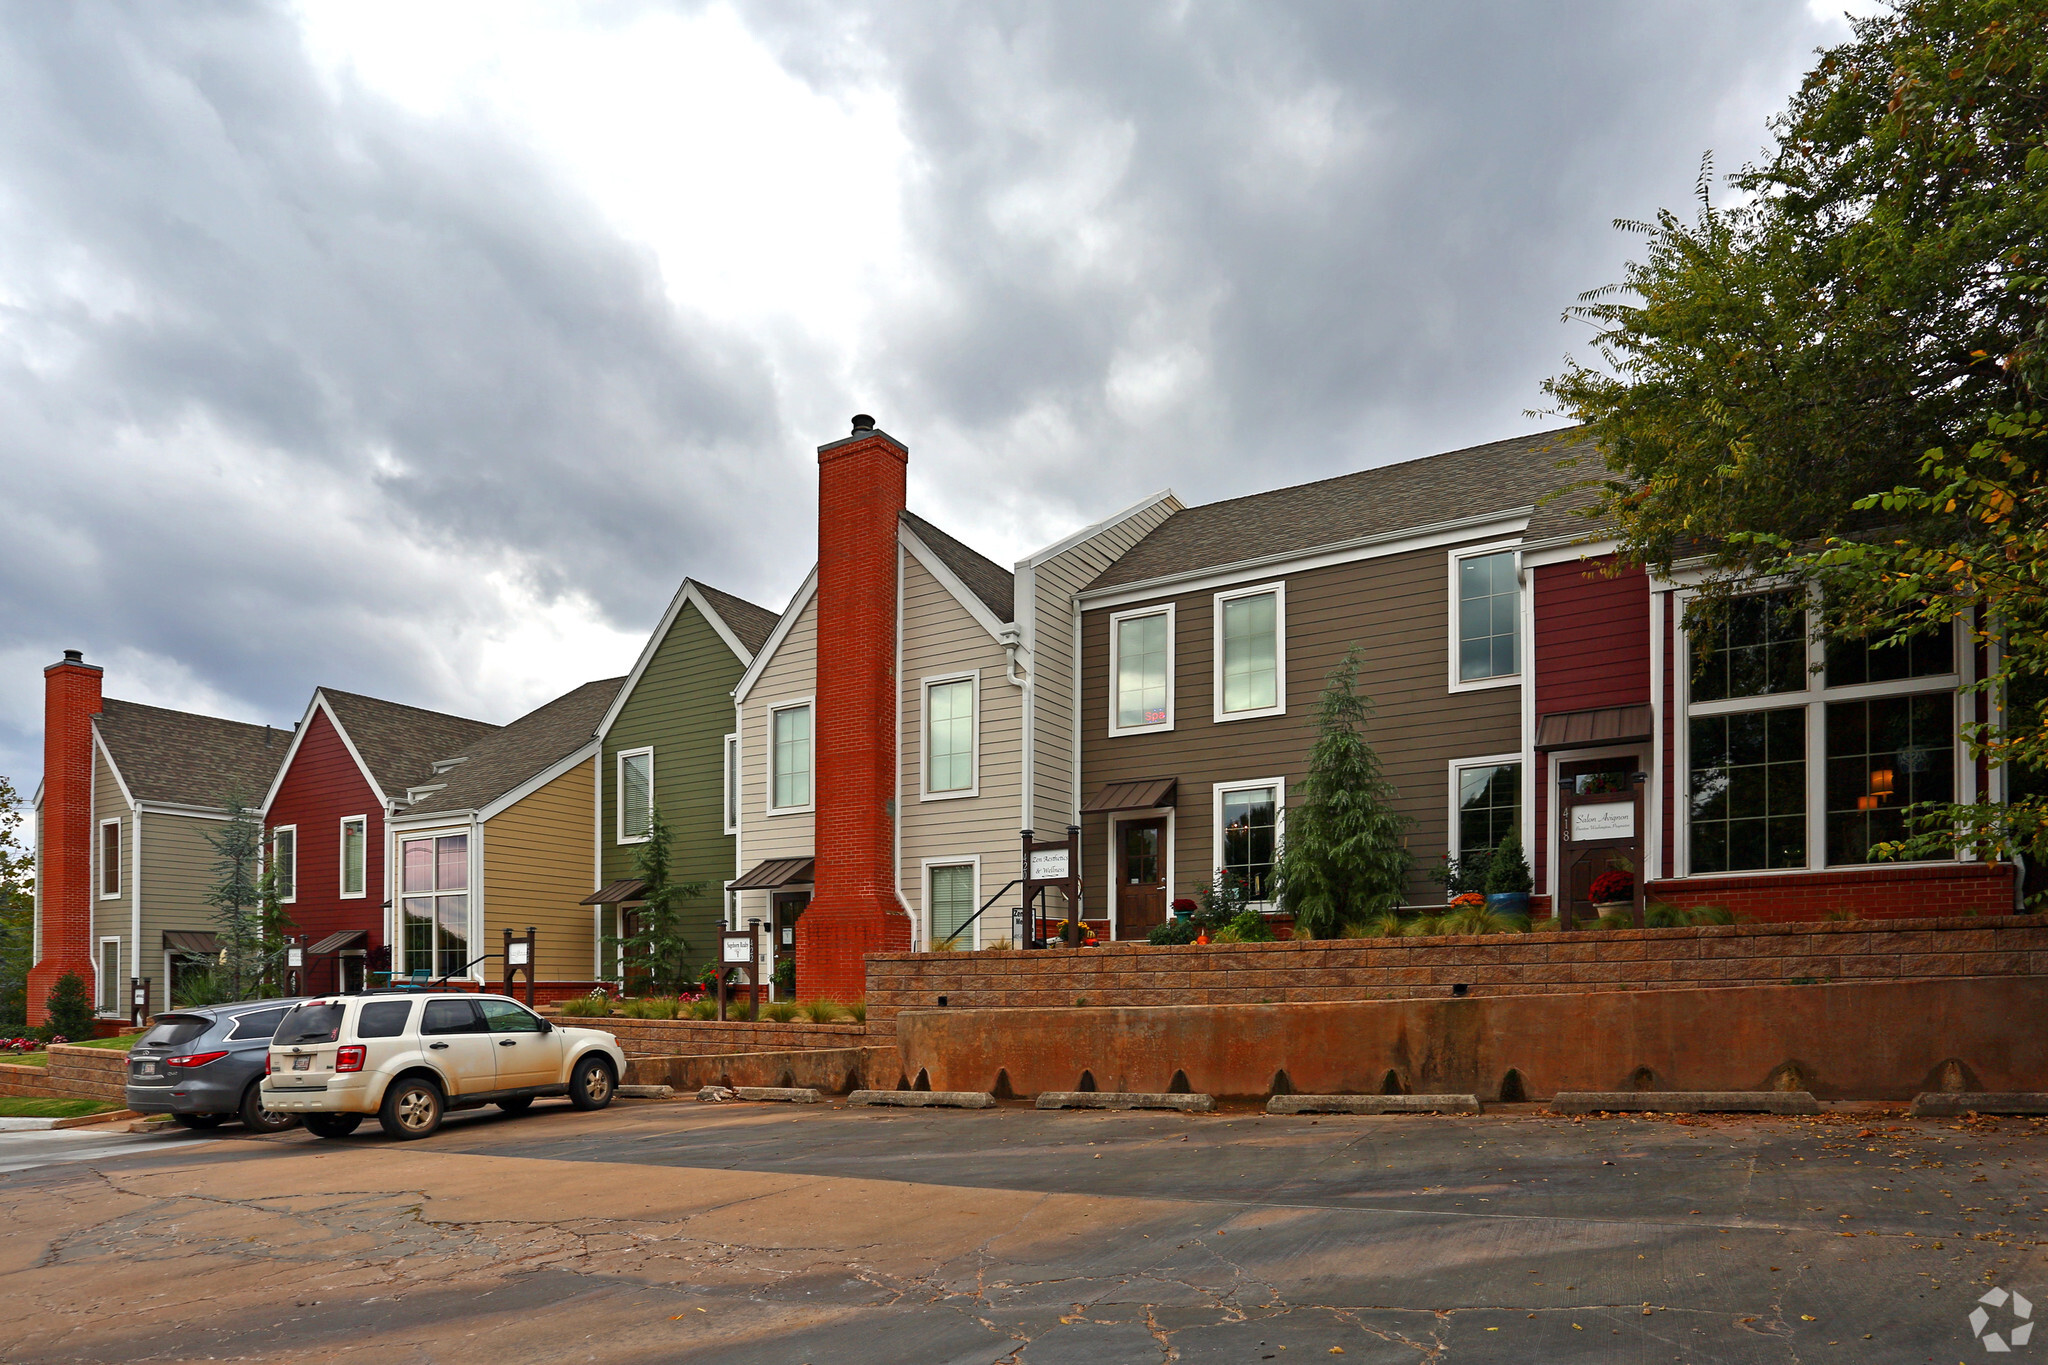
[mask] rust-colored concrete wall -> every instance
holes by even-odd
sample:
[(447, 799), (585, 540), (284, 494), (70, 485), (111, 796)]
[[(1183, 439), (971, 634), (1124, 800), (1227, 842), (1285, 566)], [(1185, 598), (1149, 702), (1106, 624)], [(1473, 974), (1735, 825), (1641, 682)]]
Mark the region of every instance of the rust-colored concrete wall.
[(1517, 1071), (1525, 1098), (1545, 1099), (1559, 1091), (1806, 1089), (1823, 1098), (1903, 1099), (1926, 1089), (2048, 1090), (2048, 1038), (2034, 1025), (2048, 1006), (2048, 978), (2006, 978), (1309, 1004), (1041, 1010), (917, 1010), (897, 1016), (904, 1071), (926, 1070), (932, 1089), (992, 1090), (1001, 1071), (1016, 1094), (1089, 1087), (1104, 1090), (1167, 1091), (1180, 1071), (1194, 1092), (1255, 1097), (1280, 1089), (1303, 1093), (1381, 1093), (1391, 1071), (1399, 1089), (1421, 1093), (1468, 1093), (1499, 1100), (1509, 1069)]
[(809, 1087), (836, 1094), (863, 1088), (896, 1088), (904, 1073), (896, 1047), (876, 1046), (687, 1056), (643, 1056), (630, 1059), (625, 1083), (641, 1085), (667, 1084), (680, 1092), (694, 1091), (708, 1085)]
[(611, 1032), (629, 1057), (795, 1051), (855, 1047), (871, 1042), (865, 1025), (857, 1023), (759, 1022), (672, 1020), (639, 1020), (615, 1017), (596, 1019), (564, 1017), (551, 1008), (540, 1011), (570, 1027), (592, 1027)]

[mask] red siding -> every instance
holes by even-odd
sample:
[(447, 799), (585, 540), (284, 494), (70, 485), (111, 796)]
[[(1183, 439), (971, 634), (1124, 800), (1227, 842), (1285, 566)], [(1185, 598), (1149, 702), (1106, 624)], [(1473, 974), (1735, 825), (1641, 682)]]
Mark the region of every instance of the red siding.
[(1536, 710), (1539, 715), (1611, 706), (1647, 704), (1650, 700), (1649, 659), (1649, 591), (1645, 571), (1633, 564), (1610, 578), (1614, 556), (1535, 568), (1535, 620)]
[[(342, 929), (366, 930), (372, 947), (384, 943), (384, 827), (382, 806), (326, 713), (316, 709), (265, 817), (268, 826), (297, 825), (297, 899), (289, 911), (298, 933), (315, 940)], [(340, 898), (340, 822), (344, 817), (367, 816), (366, 894), (357, 900)], [(311, 962), (308, 991), (338, 990), (337, 969), (332, 957)]]

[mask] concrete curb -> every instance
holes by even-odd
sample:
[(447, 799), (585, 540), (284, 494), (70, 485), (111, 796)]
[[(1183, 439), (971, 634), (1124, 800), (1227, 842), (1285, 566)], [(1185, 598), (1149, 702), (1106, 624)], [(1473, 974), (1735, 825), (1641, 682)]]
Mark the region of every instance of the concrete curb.
[(736, 1087), (729, 1090), (719, 1086), (706, 1086), (699, 1090), (697, 1097), (700, 1102), (714, 1102), (732, 1099), (761, 1102), (819, 1103), (824, 1099), (820, 1090), (809, 1088), (772, 1087)]
[(0, 1132), (48, 1131), (84, 1127), (139, 1118), (140, 1114), (125, 1110), (115, 1110), (95, 1114), (66, 1117), (0, 1117)]
[(666, 1100), (672, 1098), (674, 1091), (672, 1087), (667, 1085), (637, 1085), (629, 1084), (616, 1086), (615, 1093), (621, 1098)]
[(2048, 1115), (2048, 1092), (1923, 1092), (1915, 1097), (1909, 1110), (1910, 1117), (1953, 1117), (1972, 1113), (1998, 1115)]
[(1267, 1114), (1341, 1114), (1374, 1115), (1421, 1113), (1479, 1114), (1483, 1109), (1476, 1096), (1468, 1094), (1355, 1095), (1295, 1095), (1272, 1095), (1266, 1107)]
[(1035, 1107), (1044, 1110), (1069, 1109), (1152, 1109), (1194, 1113), (1212, 1112), (1216, 1104), (1212, 1095), (1204, 1094), (1130, 1092), (1049, 1091), (1040, 1093), (1036, 1098)]
[(849, 1095), (848, 1104), (856, 1106), (927, 1108), (988, 1109), (996, 1107), (994, 1097), (987, 1092), (937, 1091), (860, 1090)]
[(1547, 1104), (1551, 1113), (1578, 1114), (1601, 1112), (1697, 1113), (1720, 1112), (1753, 1112), (1790, 1115), (1808, 1115), (1821, 1113), (1820, 1105), (1808, 1091), (1732, 1091), (1724, 1092), (1558, 1092)]

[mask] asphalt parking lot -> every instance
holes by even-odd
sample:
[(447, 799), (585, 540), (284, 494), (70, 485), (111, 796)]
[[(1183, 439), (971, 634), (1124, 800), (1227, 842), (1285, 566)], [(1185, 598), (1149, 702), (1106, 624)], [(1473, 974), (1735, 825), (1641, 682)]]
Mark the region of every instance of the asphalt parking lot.
[[(1961, 1361), (1987, 1358), (1970, 1313), (1994, 1286), (2048, 1303), (2040, 1217), (2048, 1131), (2032, 1120), (1920, 1121), (1868, 1110), (1813, 1119), (1561, 1119), (1526, 1111), (1460, 1119), (1040, 1112), (1017, 1106), (976, 1113), (624, 1101), (597, 1115), (544, 1104), (526, 1116), (456, 1115), (436, 1138), (402, 1145), (368, 1130), (341, 1143), (283, 1135), (0, 1135), (1, 1358), (24, 1362), (238, 1360), (904, 1362), (1370, 1361)], [(2019, 1299), (1987, 1306), (1982, 1332), (2012, 1332)]]

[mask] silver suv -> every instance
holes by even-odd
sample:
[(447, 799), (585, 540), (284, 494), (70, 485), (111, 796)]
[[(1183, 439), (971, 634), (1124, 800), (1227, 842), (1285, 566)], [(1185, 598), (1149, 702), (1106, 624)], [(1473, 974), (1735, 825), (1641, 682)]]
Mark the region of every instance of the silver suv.
[(401, 992), (304, 1000), (279, 1024), (271, 1042), (262, 1090), (265, 1109), (298, 1116), (310, 1132), (327, 1139), (348, 1136), (372, 1113), (389, 1135), (402, 1139), (424, 1138), (437, 1130), (446, 1111), (494, 1103), (508, 1112), (522, 1112), (539, 1096), (567, 1096), (577, 1109), (599, 1109), (610, 1103), (626, 1059), (612, 1034), (595, 1029), (559, 1027), (505, 996)]

